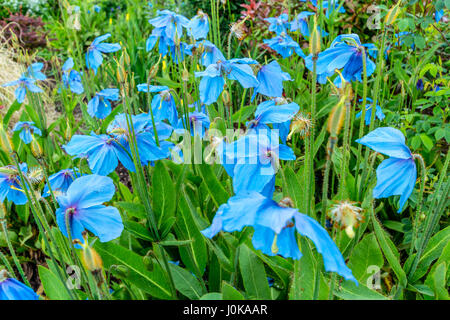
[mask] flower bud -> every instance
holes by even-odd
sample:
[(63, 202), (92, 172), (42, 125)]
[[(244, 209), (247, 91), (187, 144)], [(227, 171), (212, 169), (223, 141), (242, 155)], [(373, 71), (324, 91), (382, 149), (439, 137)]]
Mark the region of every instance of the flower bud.
[(310, 53), (313, 55), (317, 55), (321, 50), (321, 33), (318, 31), (317, 18), (318, 17), (314, 16), (314, 22), (313, 29), (311, 33), (309, 44), (310, 49)]
[(225, 106), (230, 107), (231, 105), (231, 98), (229, 93), (228, 90), (224, 90), (222, 94), (222, 100)]
[(341, 98), (336, 106), (334, 106), (332, 110), (328, 119), (327, 128), (330, 135), (334, 137), (338, 136), (344, 122), (346, 112), (346, 108), (345, 99)]
[(388, 12), (385, 17), (385, 25), (390, 25), (394, 23), (397, 17), (401, 10), (400, 5), (401, 1), (398, 2), (398, 3), (391, 8)]
[(0, 122), (0, 145), (1, 149), (8, 152), (8, 153), (12, 153), (13, 151), (13, 147), (11, 138), (7, 131), (4, 129), (3, 124), (4, 123)]
[(42, 148), (37, 140), (36, 140), (33, 135), (33, 138), (31, 142), (31, 150), (33, 154), (36, 158), (41, 158), (43, 154), (43, 152)]

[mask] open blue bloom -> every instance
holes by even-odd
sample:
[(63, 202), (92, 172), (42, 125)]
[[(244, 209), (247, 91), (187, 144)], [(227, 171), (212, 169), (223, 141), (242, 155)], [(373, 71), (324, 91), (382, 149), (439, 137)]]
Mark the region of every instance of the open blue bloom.
[(81, 75), (79, 71), (73, 70), (74, 64), (73, 60), (72, 58), (68, 58), (62, 67), (63, 74), (62, 75), (63, 84), (65, 88), (69, 88), (72, 92), (77, 94), (81, 94), (84, 92), (84, 88), (81, 79)]
[(40, 63), (34, 63), (30, 66), (28, 67), (26, 72), (21, 76), (29, 78), (36, 80), (40, 80), (41, 81), (46, 80), (46, 78), (45, 74), (41, 71), (43, 68), (44, 64), (39, 62)]
[(111, 112), (111, 101), (115, 101), (119, 100), (119, 89), (113, 89), (107, 88), (109, 89), (104, 89), (94, 95), (94, 96), (89, 102), (87, 107), (87, 111), (91, 117), (96, 117), (100, 119), (105, 119)]
[(442, 9), (440, 10), (436, 10), (435, 13), (435, 19), (436, 23), (439, 23), (442, 18), (444, 15), (444, 10)]
[(297, 114), (299, 110), (299, 106), (295, 103), (281, 104), (277, 105), (275, 100), (269, 100), (263, 102), (259, 104), (255, 113), (255, 119), (247, 123), (247, 127), (251, 130), (257, 131), (260, 129), (264, 129), (269, 130), (268, 124), (279, 124), (283, 123), (288, 122)]
[[(189, 113), (189, 124), (192, 137), (193, 136), (198, 135), (202, 138), (204, 137), (206, 130), (208, 130), (210, 126), (210, 120), (208, 115), (203, 112), (194, 111)], [(176, 133), (182, 135), (186, 129), (184, 125), (184, 118), (180, 118), (178, 121), (177, 127), (175, 130)]]
[(294, 153), (290, 147), (279, 143), (279, 136), (275, 130), (266, 130), (260, 129), (256, 132), (252, 131), (249, 134), (226, 146), (225, 150), (227, 159), (234, 159), (233, 188), (236, 194), (242, 191), (255, 191), (266, 195), (274, 192), (275, 175), (279, 166), (279, 159), (286, 160), (295, 160), (296, 158)]
[(221, 61), (221, 59), (215, 63), (208, 66), (205, 71), (195, 73), (195, 77), (202, 77), (199, 88), (200, 92), (200, 98), (202, 103), (209, 105), (216, 102), (223, 90), (225, 83), (225, 77), (231, 80), (236, 80), (245, 88), (256, 87), (259, 83), (253, 73), (253, 71), (249, 64), (257, 64), (256, 60), (245, 58), (243, 59), (234, 59)]
[(0, 274), (0, 300), (4, 301), (7, 300), (39, 300), (39, 297), (32, 289), (16, 279), (12, 278), (1, 279), (2, 276)]
[(115, 52), (121, 49), (120, 44), (116, 43), (110, 44), (112, 43), (101, 43), (112, 35), (108, 33), (108, 34), (103, 35), (96, 38), (94, 40), (89, 47), (86, 56), (86, 61), (87, 67), (93, 69), (95, 74), (97, 73), (97, 70), (103, 62), (103, 58), (102, 53), (110, 53)]
[(115, 138), (105, 134), (98, 135), (93, 132), (89, 135), (74, 135), (67, 145), (62, 146), (69, 155), (80, 157), (87, 157), (88, 164), (93, 173), (101, 175), (107, 175), (116, 169), (119, 160), (129, 171), (135, 172), (135, 168), (133, 162), (124, 146), (121, 146)]
[(206, 39), (209, 31), (209, 22), (208, 15), (203, 12), (204, 11), (199, 10), (196, 16), (191, 19), (187, 27), (188, 33), (188, 35), (192, 37), (196, 40), (201, 39)]
[(269, 23), (269, 31), (274, 32), (278, 35), (282, 33), (286, 33), (288, 25), (288, 14), (284, 13), (277, 17), (273, 17), (265, 18), (264, 20)]
[(101, 11), (101, 7), (98, 5), (94, 5), (94, 7), (93, 7), (95, 12), (98, 13)]
[(50, 195), (49, 188), (49, 184), (51, 188), (53, 193), (57, 194), (58, 193), (66, 193), (69, 187), (76, 178), (81, 176), (81, 174), (76, 167), (75, 170), (71, 169), (64, 169), (54, 174), (49, 177), (49, 183), (47, 183), (46, 184), (43, 191), (43, 197), (46, 197)]
[[(70, 231), (72, 239), (77, 239), (84, 244), (82, 232), (88, 230), (98, 237), (101, 242), (107, 242), (117, 238), (120, 236), (124, 228), (121, 216), (117, 208), (103, 205), (103, 203), (110, 201), (114, 195), (115, 191), (115, 187), (112, 178), (95, 175), (85, 175), (75, 180), (69, 187), (66, 194), (56, 197), (59, 207), (56, 211), (56, 218), (59, 229), (68, 238), (68, 228)], [(66, 227), (68, 222), (69, 228)]]
[(15, 91), (15, 95), (17, 102), (22, 103), (24, 102), (26, 96), (27, 90), (34, 93), (38, 93), (43, 92), (43, 90), (35, 85), (35, 79), (30, 78), (22, 76), (17, 80), (3, 84), (2, 87), (14, 86), (18, 85), (18, 86)]
[(401, 212), (407, 200), (413, 191), (417, 176), (416, 166), (413, 155), (405, 143), (405, 138), (401, 131), (397, 129), (389, 127), (382, 127), (374, 130), (360, 139), (355, 141), (369, 147), (375, 151), (391, 157), (382, 162), (378, 167), (376, 172), (377, 176), (377, 184), (373, 191), (373, 197), (377, 199), (384, 198), (394, 195), (400, 195), (400, 199), (398, 213)]
[(188, 28), (189, 24), (189, 19), (179, 14), (177, 14), (169, 10), (165, 10), (159, 11), (157, 11), (158, 16), (154, 18), (149, 20), (149, 23), (156, 28), (161, 28), (164, 32), (167, 37), (175, 42), (181, 38), (183, 34), (183, 28)]
[[(174, 145), (170, 143), (164, 143), (164, 148), (161, 139), (166, 137), (158, 135), (160, 146), (158, 147), (153, 134), (154, 130), (148, 130), (147, 127), (151, 121), (151, 117), (145, 113), (140, 115), (131, 117), (131, 123), (133, 127), (133, 131), (136, 142), (141, 163), (144, 166), (150, 162), (166, 158), (169, 156), (169, 148)], [(127, 115), (123, 114), (118, 114), (108, 127), (107, 132), (117, 140), (119, 144), (125, 148), (132, 155), (130, 141), (131, 136), (128, 127)], [(157, 126), (157, 133), (161, 133), (161, 131), (158, 132), (158, 125), (154, 124)]]
[(281, 97), (283, 92), (283, 81), (292, 81), (292, 80), (288, 72), (283, 72), (276, 59), (268, 64), (261, 67), (257, 74), (257, 79), (259, 83), (255, 89), (252, 97), (252, 101), (258, 93), (265, 95), (269, 97)]
[[(15, 166), (7, 166), (2, 168), (1, 167), (0, 176), (0, 202), (4, 202), (5, 198), (17, 205), (22, 205), (27, 203), (27, 198), (21, 186), (19, 172)], [(20, 169), (24, 175), (27, 173), (27, 164), (25, 163), (20, 164)]]
[(145, 83), (137, 85), (138, 91), (142, 92), (157, 93), (153, 98), (151, 103), (152, 111), (154, 118), (155, 122), (159, 122), (164, 120), (168, 120), (171, 125), (176, 126), (178, 122), (178, 115), (176, 106), (175, 101), (171, 93), (170, 94), (170, 89), (166, 86), (159, 86), (149, 85)]
[[(342, 75), (347, 82), (354, 81), (362, 81), (361, 78), (363, 71), (362, 51), (367, 49), (360, 41), (359, 36), (355, 34), (338, 35), (329, 48), (318, 54), (317, 66), (318, 82), (324, 85), (327, 81), (327, 77), (330, 77), (336, 73), (335, 69), (342, 69)], [(366, 58), (367, 75), (369, 76), (375, 71), (375, 63), (369, 59), (369, 54)], [(305, 65), (309, 70), (313, 71), (313, 56), (311, 55), (305, 58)], [(340, 77), (337, 77), (337, 82), (339, 85)], [(373, 50), (372, 46), (369, 50)]]
[[(365, 124), (367, 125), (370, 125), (371, 120), (372, 104), (373, 100), (369, 98), (367, 98), (367, 102), (369, 102), (370, 103), (366, 105)], [(385, 117), (385, 116), (380, 106), (378, 105), (376, 105), (375, 115), (381, 122)], [(362, 114), (362, 111), (360, 111), (360, 112), (356, 114), (356, 119), (360, 118)], [(361, 102), (364, 100), (360, 99), (359, 102)]]
[(207, 40), (203, 40), (190, 45), (189, 44), (188, 49), (192, 52), (194, 49), (199, 51), (200, 53), (200, 61), (202, 65), (206, 67), (219, 61), (225, 61), (226, 59), (222, 53), (214, 44)]
[(227, 203), (222, 205), (216, 214), (210, 227), (201, 232), (210, 239), (221, 230), (228, 232), (239, 231), (246, 226), (254, 227), (252, 242), (255, 248), (270, 256), (279, 255), (287, 258), (300, 259), (302, 255), (298, 247), (295, 235), (295, 230), (301, 235), (306, 237), (313, 241), (323, 258), (326, 271), (336, 272), (346, 279), (351, 280), (358, 284), (351, 271), (347, 266), (339, 250), (327, 232), (317, 221), (293, 208), (286, 207), (259, 193), (253, 192), (242, 192), (230, 198)]
[(41, 130), (34, 125), (34, 122), (30, 121), (25, 121), (21, 122), (17, 122), (13, 129), (14, 132), (19, 131), (20, 131), (19, 138), (26, 144), (28, 144), (32, 142), (33, 138), (33, 134), (35, 134), (41, 136), (42, 134)]
[(290, 57), (293, 53), (295, 51), (300, 57), (304, 58), (305, 56), (298, 43), (293, 40), (289, 35), (283, 33), (271, 39), (265, 39), (263, 44), (265, 44), (278, 53), (284, 58)]
[[(315, 14), (313, 12), (303, 11), (298, 14), (294, 19), (294, 20), (290, 22), (290, 31), (293, 32), (298, 31), (306, 38), (310, 37), (310, 33), (308, 23), (308, 17)], [(324, 30), (322, 30), (318, 25), (318, 31), (320, 31), (322, 36), (324, 37), (328, 35), (328, 33)]]

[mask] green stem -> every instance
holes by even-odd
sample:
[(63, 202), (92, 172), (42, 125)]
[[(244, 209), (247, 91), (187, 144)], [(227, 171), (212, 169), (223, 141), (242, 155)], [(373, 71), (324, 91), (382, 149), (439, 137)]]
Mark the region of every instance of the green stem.
[(414, 154), (413, 156), (415, 160), (416, 158), (420, 164), (421, 170), (421, 187), (419, 192), (417, 208), (414, 221), (413, 224), (413, 230), (410, 250), (408, 255), (412, 255), (413, 251), (414, 251), (417, 238), (418, 231), (418, 227), (420, 220), (421, 213), (423, 202), (423, 197), (425, 185), (426, 171), (426, 166), (424, 160), (422, 156), (418, 154)]

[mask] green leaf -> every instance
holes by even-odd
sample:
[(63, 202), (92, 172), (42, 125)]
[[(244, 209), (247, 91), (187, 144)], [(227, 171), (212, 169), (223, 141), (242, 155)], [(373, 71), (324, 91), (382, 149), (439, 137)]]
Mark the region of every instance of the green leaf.
[(267, 279), (265, 271), (264, 265), (254, 253), (249, 249), (247, 245), (241, 244), (239, 248), (239, 264), (240, 270), (246, 292), (249, 297), (259, 299), (270, 299), (271, 297), (270, 290)]
[(226, 282), (223, 282), (222, 285), (222, 295), (224, 300), (245, 300), (244, 296), (237, 290)]
[(353, 274), (359, 282), (365, 284), (368, 278), (372, 275), (372, 271), (370, 271), (370, 266), (377, 266), (380, 270), (383, 265), (384, 261), (383, 256), (376, 240), (376, 236), (372, 233), (365, 236), (355, 247), (349, 260), (348, 266), (352, 271)]
[(213, 292), (212, 293), (208, 293), (202, 296), (199, 300), (223, 300), (222, 295), (221, 293)]
[(126, 280), (145, 292), (156, 298), (163, 299), (167, 299), (171, 298), (170, 284), (169, 283), (166, 274), (158, 263), (154, 263), (152, 271), (149, 271), (143, 261), (143, 257), (134, 252), (112, 242), (103, 243), (96, 241), (93, 248), (98, 252), (102, 259), (106, 269), (114, 265), (123, 265), (128, 269), (129, 273)]
[(420, 260), (419, 264), (430, 265), (435, 259), (439, 258), (444, 248), (450, 241), (450, 226), (436, 233), (430, 240)]
[(154, 239), (153, 239), (151, 234), (149, 230), (145, 227), (137, 222), (133, 221), (126, 221), (126, 220), (123, 222), (125, 229), (138, 238), (142, 239), (143, 240), (149, 241), (151, 242), (156, 240)]
[(419, 135), (424, 145), (429, 152), (432, 148), (433, 148), (434, 144), (431, 138), (427, 135), (423, 133)]
[(39, 277), (45, 292), (46, 296), (51, 300), (68, 300), (71, 298), (68, 293), (64, 283), (61, 282), (60, 278), (51, 271), (43, 266), (39, 265), (38, 268)]
[(176, 207), (176, 193), (174, 184), (163, 162), (161, 161), (157, 161), (154, 168), (152, 178), (152, 188), (153, 209), (157, 217), (158, 221), (158, 226), (161, 226), (162, 221), (167, 219), (175, 215)]
[(218, 179), (214, 171), (214, 166), (207, 164), (201, 164), (197, 166), (197, 167), (209, 193), (215, 204), (218, 208), (222, 204), (227, 202), (230, 196)]
[[(446, 284), (447, 282), (447, 276), (448, 268), (446, 262), (441, 262), (436, 268), (433, 273), (428, 276), (426, 283), (430, 284), (430, 282), (433, 290), (434, 290), (436, 299), (439, 300), (450, 300), (450, 297), (448, 292), (448, 288)], [(431, 281), (429, 279), (431, 275)]]
[(127, 202), (115, 202), (114, 204), (115, 206), (120, 208), (126, 212), (128, 216), (129, 215), (138, 219), (142, 220), (147, 218), (147, 215), (144, 207), (142, 204)]
[(290, 197), (293, 201), (296, 208), (297, 208), (302, 212), (306, 212), (306, 201), (305, 196), (306, 192), (305, 188), (305, 184), (301, 182), (299, 177), (295, 174), (292, 168), (287, 166), (281, 171), (280, 171), (283, 183), (283, 191), (285, 195)]
[(185, 296), (190, 299), (199, 299), (206, 293), (204, 289), (200, 283), (198, 279), (197, 279), (188, 271), (174, 264), (170, 263), (169, 266), (171, 270), (176, 289)]
[(291, 287), (289, 291), (289, 299), (294, 300), (309, 300), (313, 299), (314, 287), (316, 277), (315, 270), (316, 262), (314, 258), (309, 244), (306, 239), (302, 238), (300, 239), (301, 247), (301, 251), (303, 255), (300, 260), (294, 260), (294, 271), (292, 283)]
[(370, 289), (361, 283), (357, 286), (354, 282), (350, 281), (345, 281), (339, 286), (338, 286), (334, 293), (338, 297), (345, 300), (387, 300), (387, 298), (381, 294), (375, 291)]

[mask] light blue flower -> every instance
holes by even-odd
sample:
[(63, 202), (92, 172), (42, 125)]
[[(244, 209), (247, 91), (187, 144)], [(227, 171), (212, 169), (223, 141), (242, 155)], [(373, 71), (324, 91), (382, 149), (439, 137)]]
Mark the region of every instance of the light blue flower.
[(276, 100), (269, 100), (263, 102), (259, 104), (255, 112), (255, 119), (247, 123), (247, 127), (251, 130), (255, 130), (256, 132), (260, 129), (264, 129), (269, 130), (268, 124), (279, 124), (283, 123), (288, 122), (297, 114), (299, 110), (299, 106), (295, 103), (281, 104), (276, 104)]
[(194, 50), (198, 50), (200, 53), (200, 61), (202, 65), (206, 67), (210, 65), (211, 64), (215, 64), (219, 61), (225, 61), (226, 59), (222, 53), (214, 44), (207, 40), (203, 40), (190, 45), (189, 44), (188, 48), (191, 52)]
[(4, 301), (7, 300), (39, 300), (39, 296), (29, 287), (17, 280), (13, 278), (1, 278), (3, 277), (0, 273), (0, 300)]
[(269, 31), (274, 32), (278, 35), (283, 34), (281, 33), (286, 33), (288, 25), (289, 25), (288, 20), (289, 19), (288, 14), (284, 13), (281, 14), (281, 15), (277, 17), (273, 17), (265, 18), (264, 20), (269, 23)]
[(41, 136), (42, 134), (41, 130), (34, 125), (34, 122), (30, 121), (25, 121), (21, 122), (17, 122), (13, 129), (14, 132), (19, 131), (20, 131), (19, 138), (26, 144), (27, 144), (31, 143), (33, 139), (33, 135), (37, 135)]
[(24, 102), (26, 96), (27, 90), (34, 93), (38, 93), (43, 92), (43, 90), (35, 85), (35, 79), (30, 78), (22, 76), (19, 79), (11, 82), (6, 83), (1, 86), (5, 87), (14, 86), (18, 85), (18, 86), (15, 91), (15, 95), (17, 102), (22, 103)]
[(276, 59), (268, 64), (261, 67), (258, 72), (257, 77), (259, 84), (255, 89), (252, 97), (252, 101), (258, 93), (265, 95), (269, 97), (281, 97), (283, 93), (283, 81), (292, 81), (292, 80), (288, 72), (283, 72)]
[[(298, 14), (294, 19), (294, 20), (290, 22), (290, 31), (292, 32), (299, 31), (301, 35), (302, 35), (306, 38), (310, 37), (310, 33), (308, 23), (309, 16), (314, 15), (314, 13), (313, 12), (303, 11)], [(326, 31), (321, 29), (319, 25), (318, 27), (318, 31), (321, 32), (322, 37), (324, 37), (328, 35)]]
[(243, 59), (234, 59), (221, 61), (221, 59), (215, 63), (208, 66), (205, 71), (195, 73), (195, 77), (202, 77), (199, 88), (200, 92), (200, 98), (202, 103), (209, 105), (217, 101), (224, 88), (226, 78), (230, 80), (236, 80), (245, 88), (256, 87), (259, 83), (253, 73), (253, 71), (249, 64), (257, 64), (256, 60), (245, 58)]
[(50, 176), (48, 180), (49, 182), (45, 184), (43, 192), (43, 197), (46, 197), (50, 195), (49, 188), (49, 183), (53, 193), (66, 193), (69, 187), (76, 178), (82, 175), (76, 167), (75, 170), (71, 169), (64, 169)]
[(210, 227), (201, 232), (210, 239), (221, 230), (228, 232), (241, 231), (246, 225), (254, 228), (252, 242), (255, 248), (270, 256), (279, 255), (287, 258), (300, 259), (302, 255), (298, 247), (295, 235), (295, 231), (313, 241), (318, 251), (322, 255), (326, 271), (338, 273), (346, 279), (351, 280), (358, 284), (351, 271), (347, 266), (339, 250), (327, 232), (317, 221), (293, 208), (286, 207), (259, 193), (253, 191), (239, 193), (229, 199), (227, 203), (221, 206), (216, 214)]
[(204, 11), (199, 10), (196, 16), (192, 18), (189, 22), (187, 27), (188, 35), (192, 37), (196, 40), (202, 39), (206, 39), (209, 31), (209, 22), (208, 15), (203, 12)]
[(441, 19), (442, 19), (445, 14), (443, 9), (441, 10), (436, 10), (435, 13), (435, 19), (436, 23), (439, 23)]
[(77, 239), (84, 243), (82, 232), (88, 230), (98, 237), (101, 242), (107, 242), (117, 238), (120, 236), (124, 228), (121, 216), (117, 208), (103, 205), (103, 203), (110, 201), (114, 195), (115, 191), (115, 187), (112, 178), (95, 175), (85, 175), (75, 180), (69, 187), (66, 194), (56, 197), (59, 207), (56, 211), (56, 218), (59, 229), (68, 238), (68, 234), (67, 221), (68, 223), (72, 239)]
[(175, 101), (167, 86), (159, 86), (149, 85), (145, 83), (137, 86), (139, 92), (157, 93), (153, 98), (151, 103), (152, 111), (154, 118), (155, 122), (159, 122), (167, 119), (172, 126), (176, 126), (178, 122), (178, 115), (176, 106)]
[(77, 94), (81, 94), (84, 92), (84, 88), (82, 83), (81, 76), (80, 72), (73, 70), (74, 64), (73, 60), (72, 58), (68, 58), (62, 67), (63, 74), (62, 75), (63, 84), (65, 88), (69, 88), (72, 92)]
[(375, 151), (391, 157), (382, 162), (378, 167), (376, 172), (377, 176), (377, 184), (373, 191), (373, 196), (375, 199), (384, 198), (394, 195), (400, 195), (400, 199), (398, 213), (401, 212), (407, 200), (413, 191), (417, 176), (417, 172), (414, 157), (405, 143), (405, 138), (401, 131), (397, 129), (389, 127), (382, 127), (376, 129), (360, 139), (355, 141), (369, 147)]
[(42, 63), (33, 63), (32, 65), (28, 67), (26, 72), (21, 76), (24, 77), (30, 78), (35, 80), (39, 80), (41, 81), (46, 80), (46, 78), (45, 74), (41, 71), (43, 68), (44, 64)]
[[(2, 168), (1, 167), (0, 176), (0, 202), (4, 202), (5, 198), (17, 205), (21, 205), (26, 204), (28, 200), (25, 193), (22, 189), (21, 182), (18, 170), (15, 166), (7, 166)], [(20, 164), (20, 169), (25, 176), (27, 172), (27, 164), (25, 163)]]
[[(370, 125), (371, 120), (372, 104), (373, 100), (369, 98), (367, 98), (367, 102), (369, 102), (370, 103), (366, 105), (365, 122), (366, 125)], [(378, 105), (376, 105), (375, 115), (381, 122), (385, 117), (385, 116), (380, 106)], [(360, 111), (360, 112), (356, 114), (356, 119), (360, 118), (362, 114), (362, 111)], [(361, 102), (364, 100), (360, 99), (359, 102)]]
[(305, 56), (298, 43), (293, 40), (289, 35), (283, 33), (271, 39), (266, 39), (262, 42), (278, 53), (284, 58), (288, 58), (292, 55), (294, 51), (301, 57), (304, 58)]
[(105, 119), (111, 112), (111, 101), (119, 101), (119, 89), (115, 89), (107, 88), (109, 89), (104, 89), (94, 95), (94, 96), (89, 102), (87, 107), (87, 111), (91, 117), (95, 117), (101, 119)]
[(149, 23), (155, 27), (162, 29), (166, 36), (170, 39), (175, 42), (182, 38), (183, 32), (183, 28), (188, 28), (189, 23), (189, 19), (179, 14), (177, 14), (169, 10), (165, 10), (159, 11), (157, 11), (158, 16), (154, 18), (149, 20)]
[(95, 74), (97, 73), (97, 69), (102, 65), (103, 59), (102, 53), (110, 53), (115, 52), (121, 49), (120, 44), (116, 43), (110, 44), (112, 43), (101, 43), (105, 40), (112, 36), (109, 33), (95, 38), (94, 40), (88, 48), (86, 55), (86, 64), (88, 68), (93, 69)]
[(343, 6), (340, 5), (339, 0), (331, 0), (327, 1), (323, 1), (323, 8), (326, 9), (326, 17), (328, 18), (339, 8), (338, 12), (340, 13), (344, 13), (346, 12)]

